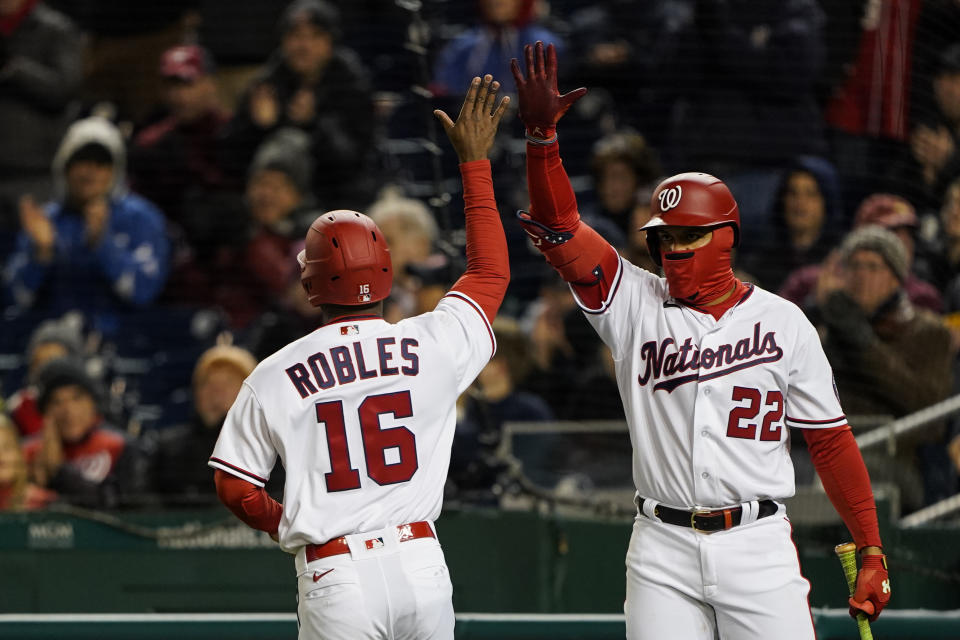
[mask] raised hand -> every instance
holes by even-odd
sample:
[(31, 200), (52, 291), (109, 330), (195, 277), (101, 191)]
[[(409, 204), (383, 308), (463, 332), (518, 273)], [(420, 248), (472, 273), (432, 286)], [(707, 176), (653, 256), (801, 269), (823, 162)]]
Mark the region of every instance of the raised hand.
[(487, 75), (482, 79), (476, 76), (471, 83), (461, 108), (460, 113), (455, 123), (443, 110), (435, 110), (434, 114), (441, 122), (456, 152), (461, 163), (486, 159), (493, 144), (498, 126), (510, 101), (509, 97), (503, 97), (495, 108), (497, 91), (501, 88), (499, 82), (494, 81), (491, 75)]
[(49, 261), (53, 256), (54, 245), (56, 236), (56, 231), (53, 224), (46, 215), (42, 207), (38, 205), (31, 195), (23, 195), (19, 201), (19, 211), (21, 227), (30, 238), (34, 245), (36, 257), (43, 262)]
[(545, 139), (553, 137), (556, 124), (569, 108), (586, 93), (588, 89), (581, 87), (561, 96), (557, 84), (557, 58), (554, 44), (547, 46), (545, 55), (542, 41), (537, 41), (535, 46), (528, 44), (524, 46), (524, 52), (526, 67), (525, 79), (516, 58), (511, 60), (511, 69), (514, 76), (518, 92), (520, 116), (525, 125), (530, 136)]

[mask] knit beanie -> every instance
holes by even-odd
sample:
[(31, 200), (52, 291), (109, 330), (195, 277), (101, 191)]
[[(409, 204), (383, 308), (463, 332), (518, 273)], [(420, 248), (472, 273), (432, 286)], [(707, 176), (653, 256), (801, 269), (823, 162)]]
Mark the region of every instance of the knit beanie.
[(312, 193), (311, 178), (313, 167), (310, 151), (310, 136), (302, 131), (289, 126), (276, 131), (262, 143), (256, 152), (248, 171), (251, 176), (260, 171), (273, 170), (285, 173), (301, 195), (305, 197)]
[(905, 281), (908, 275), (909, 267), (907, 253), (900, 239), (892, 232), (884, 228), (873, 225), (868, 225), (851, 232), (844, 240), (841, 246), (841, 253), (845, 263), (849, 261), (854, 253), (861, 250), (874, 251), (880, 255), (901, 283)]
[(37, 377), (38, 397), (38, 405), (42, 413), (45, 411), (54, 391), (63, 387), (75, 385), (87, 392), (93, 400), (95, 405), (99, 407), (102, 400), (102, 391), (99, 383), (91, 376), (87, 372), (80, 360), (73, 358), (59, 358), (44, 365), (40, 370)]

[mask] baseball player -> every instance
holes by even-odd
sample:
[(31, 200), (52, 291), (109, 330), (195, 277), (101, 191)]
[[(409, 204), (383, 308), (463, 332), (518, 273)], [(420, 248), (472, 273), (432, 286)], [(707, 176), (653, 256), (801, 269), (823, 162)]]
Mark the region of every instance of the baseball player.
[[(208, 465), (214, 467), (218, 496), (241, 520), (279, 540), (281, 548), (296, 555), (301, 639), (451, 639), (454, 628), (451, 583), (433, 522), (440, 512), (455, 426), (455, 402), (496, 351), (491, 325), (509, 282), (506, 244), (494, 197), (488, 153), (509, 99), (495, 103), (499, 84), (489, 76), (473, 79), (456, 124), (443, 112), (436, 111), (458, 155), (464, 188), (468, 268), (433, 311), (392, 324), (382, 320), (383, 302), (391, 290), (392, 270), (389, 250), (376, 223), (359, 212), (341, 210), (324, 213), (310, 226), (300, 258), (302, 283), (311, 304), (321, 308), (323, 325), (268, 357), (249, 375), (227, 417)], [(279, 455), (287, 474), (282, 506), (262, 490)]]
[(638, 510), (627, 555), (626, 621), (628, 638), (729, 639), (810, 639), (815, 637), (808, 601), (809, 583), (802, 577), (782, 499), (794, 494), (794, 475), (789, 454), (789, 427), (802, 429), (826, 491), (852, 533), (863, 558), (850, 608), (875, 618), (891, 597), (869, 477), (832, 386), (832, 373), (814, 329), (797, 307), (762, 289), (737, 281), (731, 270), (730, 255), (741, 234), (737, 204), (722, 181), (703, 173), (684, 173), (664, 180), (652, 194), (652, 218), (645, 226), (651, 256), (663, 267), (664, 279), (628, 263), (590, 227), (580, 221), (574, 194), (560, 160), (555, 123), (587, 89), (560, 95), (556, 86), (556, 53), (539, 43), (525, 48), (525, 77), (515, 59), (512, 66), (518, 88), (519, 111), (527, 132), (527, 168), (532, 210), (518, 214), (522, 225), (549, 262), (569, 284), (580, 307), (612, 353), (634, 452), (633, 474)]

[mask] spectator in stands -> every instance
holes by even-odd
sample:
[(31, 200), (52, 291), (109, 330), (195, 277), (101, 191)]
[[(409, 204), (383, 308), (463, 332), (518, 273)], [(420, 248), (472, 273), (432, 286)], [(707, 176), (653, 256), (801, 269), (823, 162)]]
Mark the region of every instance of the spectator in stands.
[(300, 130), (289, 128), (279, 130), (262, 144), (251, 165), (246, 194), (248, 206), (255, 226), (253, 236), (246, 247), (246, 261), (250, 266), (257, 281), (270, 296), (281, 295), (291, 278), (298, 269), (296, 262), (289, 259), (292, 246), (304, 237), (308, 228), (320, 213), (316, 208), (310, 189), (311, 161), (309, 136)]
[(581, 212), (590, 225), (594, 225), (598, 218), (614, 223), (624, 236), (630, 233), (634, 209), (640, 204), (639, 196), (654, 185), (663, 172), (656, 151), (649, 146), (641, 135), (632, 131), (622, 131), (602, 137), (594, 146), (591, 161), (591, 167), (597, 201), (596, 207)]
[[(489, 490), (497, 480), (497, 476), (504, 468), (496, 450), (501, 444), (503, 422), (551, 421), (554, 416), (546, 402), (535, 394), (517, 388), (531, 371), (530, 345), (528, 339), (515, 322), (499, 316), (493, 326), (498, 350), (481, 372), (472, 388), (462, 399), (454, 438), (450, 472), (450, 479), (459, 491)], [(513, 454), (523, 463), (525, 475), (546, 486), (551, 486), (557, 479), (551, 466), (550, 438), (523, 436), (514, 441)]]
[(891, 166), (888, 177), (894, 188), (912, 202), (922, 213), (933, 212), (939, 209), (948, 183), (960, 174), (960, 41), (943, 53), (932, 81), (934, 102), (934, 110), (917, 121), (912, 128), (909, 141), (909, 153)]
[(240, 99), (235, 116), (227, 127), (225, 145), (226, 159), (237, 177), (243, 175), (257, 148), (272, 131), (285, 126), (300, 128), (309, 134), (314, 165), (311, 184), (322, 208), (328, 210), (347, 207), (355, 209), (368, 201), (372, 183), (371, 169), (374, 134), (374, 107), (367, 71), (355, 54), (339, 43), (339, 14), (335, 6), (323, 0), (296, 0), (286, 10), (281, 20), (281, 47), (258, 78), (254, 80)]
[(839, 241), (838, 224), (842, 214), (836, 177), (823, 160), (807, 157), (799, 159), (793, 167), (785, 171), (770, 216), (773, 226), (772, 242), (756, 243), (748, 238), (744, 239), (740, 265), (755, 277), (761, 286), (771, 291), (777, 291), (791, 272), (806, 265), (819, 264)]
[(0, 511), (19, 511), (40, 509), (56, 499), (56, 494), (29, 481), (27, 467), (16, 428), (5, 415), (0, 414)]
[[(939, 317), (912, 304), (903, 291), (909, 268), (907, 252), (892, 232), (877, 226), (865, 226), (847, 235), (840, 249), (841, 270), (826, 288), (817, 321), (824, 332), (824, 349), (832, 366), (838, 391), (845, 410), (851, 415), (887, 415), (901, 417), (945, 399), (951, 390), (952, 356), (950, 334)], [(864, 456), (874, 481), (895, 481), (900, 487), (904, 510), (911, 511), (923, 506), (925, 482), (921, 475), (926, 448), (942, 446), (943, 426), (939, 424), (897, 439), (897, 468), (883, 457)]]
[(0, 0), (0, 141), (0, 230), (17, 229), (17, 204), (20, 197), (28, 194), (35, 199), (46, 200), (51, 194), (49, 167), (54, 154), (70, 119), (75, 116), (72, 108), (82, 80), (83, 47), (80, 32), (67, 18), (42, 2), (34, 0)]
[(561, 58), (565, 47), (561, 37), (538, 24), (535, 19), (535, 0), (478, 0), (478, 22), (445, 45), (438, 55), (431, 87), (437, 95), (455, 95), (462, 91), (462, 87), (469, 85), (471, 78), (488, 74), (504, 79), (502, 90), (514, 95), (516, 91), (509, 65), (512, 58), (523, 59), (523, 44), (539, 40), (555, 45)]
[(431, 255), (439, 233), (436, 221), (427, 206), (419, 200), (402, 196), (395, 188), (387, 188), (368, 210), (367, 214), (379, 226), (390, 248), (395, 280), (387, 305), (393, 311), (385, 317), (392, 322), (414, 315), (420, 281), (407, 270), (409, 265), (423, 262)]
[(81, 362), (68, 359), (58, 359), (47, 364), (38, 375), (38, 402), (44, 421), (43, 432), (24, 444), (24, 453), (34, 481), (41, 486), (54, 490), (66, 501), (90, 506), (113, 507), (119, 504), (122, 495), (136, 495), (143, 490), (143, 460), (135, 446), (128, 443), (126, 437), (106, 422), (101, 407), (103, 396), (99, 383), (88, 374)]
[(167, 117), (141, 131), (134, 140), (130, 155), (131, 184), (136, 191), (159, 206), (169, 219), (190, 230), (189, 210), (209, 192), (223, 189), (225, 179), (217, 149), (218, 139), (229, 117), (219, 102), (214, 74), (215, 68), (209, 52), (197, 45), (180, 45), (166, 50), (160, 59), (159, 72), (163, 80), (164, 100), (168, 113)]
[(160, 293), (168, 272), (169, 248), (163, 216), (154, 205), (125, 189), (125, 148), (119, 130), (105, 118), (93, 117), (74, 123), (68, 131), (54, 159), (54, 178), (58, 186), (58, 198), (42, 209), (30, 196), (23, 196), (20, 205), (21, 230), (15, 250), (6, 263), (5, 280), (16, 306), (22, 309), (30, 308), (53, 315), (76, 309), (93, 314), (108, 314), (135, 306), (147, 306)]
[(928, 268), (927, 274), (931, 283), (940, 291), (948, 291), (951, 283), (960, 273), (960, 174), (947, 187), (939, 213), (937, 231), (932, 241), (925, 247), (924, 258)]
[(230, 345), (217, 345), (204, 352), (196, 363), (193, 374), (193, 416), (190, 424), (168, 426), (150, 433), (153, 471), (151, 475), (153, 491), (161, 496), (164, 502), (184, 504), (218, 504), (212, 474), (206, 463), (216, 441), (227, 412), (237, 397), (244, 379), (253, 371), (257, 362), (251, 353), (239, 347)]
[(911, 123), (921, 122), (937, 109), (935, 105), (933, 82), (945, 51), (960, 41), (957, 35), (960, 31), (960, 4), (955, 0), (923, 0), (915, 29), (912, 66), (910, 80), (912, 85), (910, 99)]
[(43, 418), (38, 405), (38, 390), (36, 385), (38, 373), (46, 363), (59, 358), (76, 358), (82, 355), (82, 336), (79, 326), (66, 318), (46, 321), (38, 326), (31, 335), (26, 351), (27, 370), (26, 377), (26, 385), (12, 395), (7, 402), (10, 416), (22, 437), (37, 435), (43, 428)]
[(523, 388), (545, 399), (549, 407), (565, 407), (579, 376), (574, 348), (567, 337), (564, 322), (568, 314), (577, 307), (566, 283), (551, 269), (540, 289), (539, 295), (527, 308), (522, 323), (531, 343), (530, 351), (534, 369), (523, 383)]
[(701, 0), (691, 3), (675, 3), (693, 6), (667, 23), (656, 73), (668, 79), (673, 116), (666, 144), (661, 148), (665, 165), (682, 172), (691, 167), (723, 178), (738, 201), (741, 218), (754, 239), (770, 231), (766, 215), (771, 211), (781, 171), (802, 155), (823, 155), (826, 151), (821, 112), (816, 98), (816, 83), (824, 60), (823, 14), (816, 0), (758, 3), (751, 0)]
[[(219, 226), (226, 217), (236, 229), (223, 238), (223, 244), (199, 251), (191, 261), (178, 266), (175, 278), (176, 299), (181, 302), (217, 305), (226, 312), (234, 329), (244, 329), (278, 298), (284, 295), (298, 266), (290, 254), (291, 247), (302, 239), (307, 229), (319, 213), (314, 209), (314, 199), (310, 191), (310, 136), (297, 128), (284, 128), (272, 133), (259, 148), (250, 166), (244, 202), (239, 209), (224, 208), (210, 223)], [(234, 242), (230, 242), (231, 235), (238, 235)]]
[[(903, 198), (889, 194), (873, 194), (861, 203), (855, 216), (854, 229), (875, 225), (893, 232), (903, 245), (907, 259), (908, 268), (903, 285), (906, 295), (914, 305), (938, 313), (943, 311), (942, 295), (935, 287), (914, 273), (914, 261), (916, 250), (916, 232), (918, 221), (914, 207)], [(817, 305), (822, 303), (841, 269), (839, 252), (831, 252), (820, 264), (801, 267), (789, 275), (778, 293), (806, 310), (809, 314)], [(926, 263), (920, 263), (921, 270), (927, 272)]]

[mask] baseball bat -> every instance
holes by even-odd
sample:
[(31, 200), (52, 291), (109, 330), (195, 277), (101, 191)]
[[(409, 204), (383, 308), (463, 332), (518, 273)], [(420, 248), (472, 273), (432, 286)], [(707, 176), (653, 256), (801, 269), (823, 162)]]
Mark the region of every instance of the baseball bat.
[[(856, 586), (857, 569), (856, 556), (856, 544), (849, 542), (835, 546), (835, 552), (839, 559), (847, 582), (850, 596), (853, 596)], [(861, 640), (873, 640), (872, 632), (866, 614), (859, 612), (856, 617)]]

